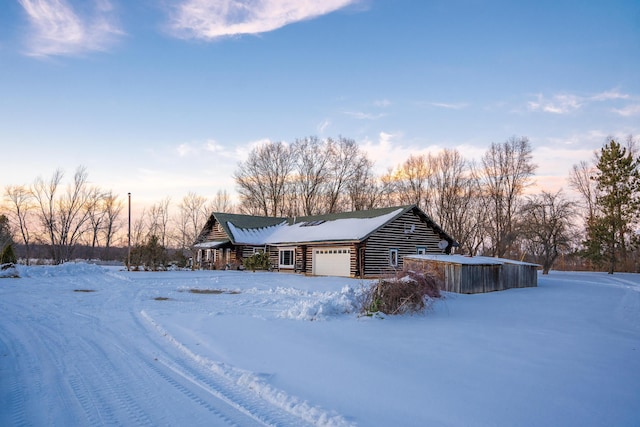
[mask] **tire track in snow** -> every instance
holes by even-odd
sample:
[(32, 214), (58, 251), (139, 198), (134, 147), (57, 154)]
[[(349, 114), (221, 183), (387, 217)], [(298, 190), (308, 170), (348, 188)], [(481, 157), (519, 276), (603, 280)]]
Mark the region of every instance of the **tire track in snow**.
[[(115, 376), (113, 372), (117, 372), (117, 368), (110, 359), (104, 350), (94, 342), (85, 340), (84, 344), (89, 351), (86, 353), (95, 355), (91, 359), (100, 361), (102, 363), (95, 363), (93, 368), (100, 374), (102, 388), (97, 390), (103, 397), (104, 400), (117, 403), (119, 409), (127, 415), (126, 419), (129, 426), (133, 423), (140, 426), (153, 425), (152, 421), (142, 409), (135, 401), (127, 390), (128, 386), (124, 378)], [(113, 410), (109, 408), (104, 412), (107, 414), (112, 414)]]
[[(13, 412), (13, 419), (16, 425), (24, 425), (45, 424), (52, 420), (33, 420), (31, 407), (35, 405), (48, 407), (46, 413), (49, 418), (63, 408), (65, 413), (77, 415), (79, 408), (75, 408), (70, 404), (68, 399), (61, 401), (53, 401), (56, 397), (68, 395), (71, 391), (66, 376), (66, 371), (62, 369), (59, 357), (64, 354), (64, 348), (50, 338), (51, 334), (51, 326), (40, 323), (43, 317), (39, 307), (35, 304), (31, 306), (21, 306), (13, 305), (9, 312), (7, 306), (2, 307), (3, 311), (11, 313), (2, 323), (1, 334), (11, 336), (13, 354), (16, 360), (12, 373), (12, 381), (18, 384), (19, 390), (15, 390), (16, 394), (9, 409)], [(79, 418), (72, 415), (66, 418)], [(46, 352), (38, 351), (46, 348)]]
[[(11, 420), (11, 425), (18, 426), (28, 425), (25, 416), (25, 398), (22, 386), (17, 376), (11, 376), (9, 386), (6, 386), (6, 381), (7, 375), (4, 374), (5, 370), (8, 374), (12, 370), (4, 367), (5, 364), (9, 365), (10, 361), (12, 365), (16, 363), (12, 361), (17, 359), (17, 355), (25, 352), (11, 351), (2, 338), (7, 335), (5, 330), (0, 329), (0, 357), (2, 357), (0, 368), (0, 378), (5, 380), (0, 382), (0, 407), (5, 408), (0, 411), (0, 421), (6, 417)], [(11, 414), (5, 414), (4, 412), (6, 408), (11, 409)], [(12, 368), (17, 370), (18, 368)]]
[[(225, 418), (232, 420), (240, 415), (245, 420), (237, 425), (278, 426), (302, 426), (309, 425), (299, 418), (287, 413), (276, 407), (267, 404), (252, 393), (247, 393), (248, 390), (241, 388), (228, 378), (213, 371), (188, 355), (180, 347), (175, 345), (175, 340), (158, 325), (143, 310), (141, 314), (143, 319), (172, 344), (172, 348), (179, 350), (179, 355), (155, 356), (154, 362), (163, 366), (164, 371), (159, 370), (158, 365), (148, 365), (168, 382), (190, 397), (197, 403), (201, 404), (202, 395), (208, 396), (206, 400), (213, 398), (222, 403), (231, 410), (224, 411)], [(194, 395), (194, 385), (201, 392)], [(163, 346), (157, 346), (159, 350), (163, 352)], [(216, 408), (221, 413), (221, 407)]]
[[(239, 424), (224, 413), (212, 405), (175, 379), (171, 376), (152, 364), (151, 362), (146, 362), (147, 367), (153, 371), (181, 393), (188, 397), (192, 401), (208, 410), (212, 414), (221, 420), (226, 424), (230, 426), (244, 426), (247, 424)], [(179, 376), (192, 382), (194, 382), (185, 374), (170, 368), (175, 373), (179, 374)], [(164, 367), (170, 367), (166, 364), (158, 359), (155, 361), (161, 363)]]
[[(147, 382), (139, 381), (134, 385), (135, 380), (118, 371), (127, 360), (132, 370), (144, 371), (147, 375), (149, 370), (191, 401), (215, 416), (218, 421), (213, 425), (221, 425), (219, 421), (230, 426), (241, 426), (250, 425), (242, 417), (238, 423), (218, 409), (219, 402), (206, 401), (171, 376), (151, 364), (152, 357), (137, 349), (136, 343), (141, 344), (143, 337), (135, 334), (129, 339), (117, 336), (117, 332), (107, 326), (99, 324), (99, 318), (85, 313), (75, 313), (95, 324), (102, 332), (100, 345), (92, 339), (80, 338), (78, 347), (89, 362), (80, 363), (81, 372), (94, 372), (93, 376), (101, 379), (95, 383), (91, 393), (97, 398), (89, 400), (81, 384), (72, 381), (72, 389), (82, 404), (90, 424), (129, 425), (151, 426), (158, 424), (157, 420), (152, 420), (127, 390), (131, 387), (135, 387), (139, 399), (145, 389), (144, 400), (153, 400), (152, 408), (159, 408), (166, 406), (166, 402), (159, 401)], [(103, 417), (97, 422), (92, 410), (93, 406), (97, 409), (97, 413)], [(106, 406), (95, 406), (95, 400), (109, 402)], [(109, 354), (104, 350), (105, 342), (110, 346)], [(176, 420), (164, 421), (169, 424), (184, 422)], [(111, 358), (115, 359), (116, 363), (112, 362)], [(211, 424), (209, 418), (206, 424)]]
[[(9, 314), (16, 309), (13, 303), (10, 311), (8, 305), (0, 304), (0, 312), (4, 313), (3, 320), (0, 324), (0, 354), (4, 359), (0, 373), (0, 380), (7, 381), (9, 377), (8, 396), (4, 396), (6, 392), (0, 381), (2, 396), (0, 411), (0, 426), (5, 418), (12, 420), (8, 425), (22, 426), (31, 424), (28, 419), (28, 404), (29, 396), (24, 390), (42, 390), (42, 374), (41, 363), (36, 354), (28, 349), (22, 342), (33, 342), (37, 338), (31, 336), (32, 331), (28, 330), (28, 334), (23, 333), (21, 324), (28, 322), (31, 317), (23, 307), (19, 307), (18, 316)], [(27, 377), (29, 381), (29, 388), (25, 387)]]
[[(31, 326), (40, 341), (39, 348), (47, 348), (49, 355), (48, 359), (56, 368), (49, 373), (55, 375), (55, 399), (49, 403), (56, 411), (60, 410), (60, 405), (68, 409), (62, 412), (76, 415), (71, 417), (78, 423), (92, 425), (116, 425), (122, 423), (115, 415), (110, 405), (110, 400), (106, 399), (98, 386), (103, 379), (97, 368), (104, 359), (92, 352), (84, 343), (82, 337), (74, 334), (66, 335), (60, 333), (62, 326), (56, 322), (55, 326), (45, 323), (36, 323)], [(81, 409), (81, 413), (74, 409), (77, 405)], [(48, 399), (53, 399), (54, 396), (47, 396)]]
[(254, 374), (212, 361), (197, 355), (192, 352), (173, 337), (147, 313), (143, 310), (139, 315), (162, 336), (183, 354), (191, 363), (182, 361), (177, 367), (173, 362), (161, 361), (171, 369), (212, 394), (222, 399), (238, 410), (247, 414), (264, 425), (283, 426), (289, 425), (294, 426), (313, 425), (336, 426), (348, 426), (352, 425), (342, 417), (312, 406), (266, 384)]

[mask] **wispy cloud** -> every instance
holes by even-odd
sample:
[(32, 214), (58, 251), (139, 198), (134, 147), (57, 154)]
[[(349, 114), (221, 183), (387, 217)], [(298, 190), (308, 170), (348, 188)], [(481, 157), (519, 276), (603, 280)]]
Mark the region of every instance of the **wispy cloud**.
[(321, 134), (329, 127), (331, 123), (330, 120), (326, 119), (317, 125), (317, 129)]
[(186, 143), (182, 143), (175, 149), (178, 153), (179, 157), (186, 157), (196, 152), (196, 149), (190, 144)]
[(610, 90), (612, 91), (606, 91), (592, 96), (588, 98), (588, 99), (596, 101), (601, 101), (621, 99), (627, 99), (630, 97), (628, 94), (624, 94), (619, 92), (615, 90)]
[(448, 109), (459, 110), (463, 109), (469, 106), (467, 103), (441, 103), (433, 102), (429, 105), (436, 107)]
[(381, 99), (383, 100), (378, 100), (374, 101), (374, 106), (381, 108), (385, 108), (390, 106), (391, 104), (391, 102), (387, 99)]
[(387, 115), (383, 113), (381, 113), (375, 114), (362, 112), (352, 111), (345, 111), (344, 114), (353, 117), (357, 119), (366, 120), (377, 120)]
[(174, 8), (170, 25), (173, 33), (179, 37), (212, 40), (222, 37), (249, 34), (258, 34), (272, 31), (292, 23), (310, 19), (327, 14), (359, 2), (359, 0), (324, 0), (320, 1), (312, 0), (183, 0)]
[(215, 154), (218, 156), (229, 158), (233, 158), (234, 154), (232, 151), (227, 150), (225, 146), (213, 139), (209, 139), (204, 142), (182, 143), (178, 145), (175, 149), (179, 156), (180, 157), (202, 157), (211, 154)]
[(582, 106), (582, 102), (579, 97), (573, 95), (563, 94), (555, 95), (550, 99), (546, 99), (542, 94), (538, 94), (535, 101), (528, 101), (528, 107), (530, 111), (540, 111), (557, 114), (566, 114), (574, 111), (578, 109)]
[(556, 114), (567, 114), (578, 110), (591, 103), (626, 99), (630, 98), (628, 94), (621, 93), (615, 90), (611, 90), (587, 96), (582, 96), (573, 94), (563, 93), (554, 95), (549, 98), (541, 94), (534, 95), (536, 99), (527, 103), (529, 111), (539, 111)]
[(613, 109), (614, 112), (622, 116), (627, 117), (636, 116), (640, 116), (640, 104), (635, 104), (633, 105), (629, 105), (623, 108), (619, 109)]
[(97, 0), (93, 2), (94, 10), (92, 15), (79, 15), (66, 0), (18, 0), (28, 17), (31, 31), (27, 41), (28, 48), (27, 55), (43, 57), (62, 55), (76, 55), (91, 51), (103, 51), (108, 49), (123, 32), (118, 25), (114, 16), (113, 7), (109, 0)]
[(368, 158), (374, 162), (374, 168), (376, 172), (381, 175), (394, 168), (406, 160), (411, 155), (415, 155), (426, 154), (430, 152), (436, 152), (441, 148), (434, 144), (423, 141), (417, 141), (409, 142), (405, 140), (405, 136), (403, 132), (399, 131), (393, 133), (381, 131), (378, 135), (377, 140), (366, 139), (360, 143), (361, 148), (366, 152)]

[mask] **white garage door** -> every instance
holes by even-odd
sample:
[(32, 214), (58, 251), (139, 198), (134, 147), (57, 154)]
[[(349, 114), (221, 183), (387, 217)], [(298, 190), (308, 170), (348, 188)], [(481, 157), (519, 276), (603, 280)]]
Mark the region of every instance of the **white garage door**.
[(313, 248), (313, 275), (334, 276), (339, 276), (350, 277), (350, 265), (351, 249), (347, 248), (333, 247), (335, 248)]

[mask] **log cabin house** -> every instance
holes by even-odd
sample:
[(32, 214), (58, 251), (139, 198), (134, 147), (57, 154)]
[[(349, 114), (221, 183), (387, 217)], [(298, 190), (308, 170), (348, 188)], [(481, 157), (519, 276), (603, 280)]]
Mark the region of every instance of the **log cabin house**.
[(415, 205), (303, 217), (268, 217), (221, 213), (212, 213), (193, 246), (197, 254), (195, 266), (202, 269), (225, 268), (241, 268), (242, 261), (257, 252), (268, 252), (272, 269), (287, 272), (296, 272), (311, 275), (357, 277), (376, 277), (402, 268), (403, 257), (412, 254), (449, 254), (457, 242), (440, 228), (434, 221)]

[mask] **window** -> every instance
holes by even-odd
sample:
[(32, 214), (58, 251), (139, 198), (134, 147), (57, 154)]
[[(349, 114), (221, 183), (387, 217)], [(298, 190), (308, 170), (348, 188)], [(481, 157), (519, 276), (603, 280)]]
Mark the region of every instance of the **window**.
[(279, 249), (279, 268), (293, 268), (295, 261), (295, 249), (288, 248), (286, 249)]
[(416, 252), (418, 255), (422, 255), (426, 254), (426, 247), (421, 246), (417, 246), (419, 247), (416, 247)]
[(399, 266), (398, 265), (398, 249), (396, 248), (392, 249), (389, 249), (389, 262), (390, 266), (395, 267)]

